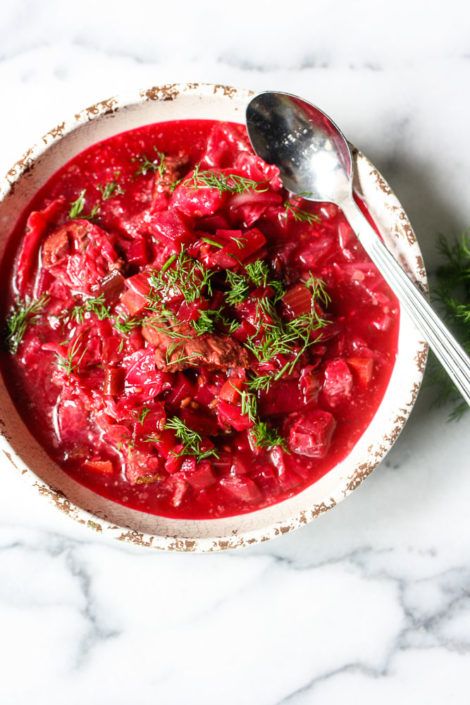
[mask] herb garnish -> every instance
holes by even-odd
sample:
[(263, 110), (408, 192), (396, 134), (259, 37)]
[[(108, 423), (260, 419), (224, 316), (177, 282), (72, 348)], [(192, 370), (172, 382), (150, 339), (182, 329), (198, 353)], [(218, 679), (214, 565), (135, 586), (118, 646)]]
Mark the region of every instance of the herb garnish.
[(100, 203), (95, 203), (92, 209), (88, 215), (84, 214), (83, 212), (85, 204), (86, 189), (83, 189), (80, 193), (76, 200), (71, 203), (69, 211), (69, 218), (74, 219), (79, 218), (92, 220), (99, 214), (100, 210)]
[(246, 272), (252, 283), (259, 287), (271, 287), (274, 291), (273, 303), (277, 303), (283, 296), (285, 292), (285, 289), (282, 283), (278, 280), (274, 279), (270, 279), (270, 271), (268, 266), (264, 260), (259, 259), (246, 265)]
[(248, 416), (249, 420), (253, 422), (257, 420), (258, 409), (257, 408), (257, 398), (252, 392), (244, 390), (240, 390), (233, 385), (232, 385), (234, 389), (238, 392), (241, 398), (241, 414)]
[(66, 355), (57, 354), (57, 363), (60, 368), (63, 369), (66, 374), (69, 375), (76, 371), (82, 360), (86, 352), (86, 346), (84, 346), (78, 359), (76, 358), (80, 351), (81, 341), (79, 335), (67, 349)]
[[(444, 264), (437, 270), (437, 285), (432, 297), (441, 307), (446, 320), (465, 351), (470, 355), (470, 234), (466, 233), (459, 239), (455, 239), (449, 242), (442, 235), (439, 239), (438, 248), (444, 260)], [(440, 365), (435, 357), (431, 354), (429, 367), (430, 373), (430, 383), (436, 386), (439, 395), (437, 400), (438, 404), (454, 403), (454, 408), (450, 415), (450, 419), (458, 419), (467, 411), (468, 407), (451, 381)]]
[(230, 290), (225, 295), (225, 299), (228, 305), (234, 306), (243, 302), (248, 297), (249, 291), (249, 282), (245, 276), (236, 272), (232, 272), (231, 270), (226, 270), (226, 280), (230, 287)]
[(268, 190), (267, 186), (263, 187), (263, 184), (254, 180), (235, 174), (229, 174), (221, 173), (211, 170), (201, 170), (198, 164), (192, 174), (183, 181), (183, 184), (189, 187), (197, 189), (202, 188), (215, 188), (221, 193), (239, 194), (251, 190), (258, 192), (264, 192)]
[(321, 222), (321, 218), (317, 215), (308, 211), (301, 209), (295, 205), (288, 201), (283, 204), (288, 215), (291, 214), (295, 221), (302, 222), (307, 222), (308, 224), (319, 223)]
[(216, 450), (214, 448), (203, 451), (201, 448), (202, 439), (201, 435), (189, 427), (178, 416), (174, 416), (165, 423), (165, 429), (170, 429), (174, 431), (176, 436), (183, 445), (183, 449), (178, 453), (174, 454), (178, 456), (187, 455), (196, 457), (197, 462), (209, 457), (219, 457)]
[(214, 240), (207, 237), (204, 237), (200, 239), (202, 240), (202, 241), (215, 247), (221, 249), (225, 246), (224, 245)]
[(189, 256), (182, 250), (178, 256), (172, 255), (163, 266), (159, 272), (155, 272), (150, 276), (149, 281), (153, 290), (150, 293), (150, 304), (154, 303), (155, 293), (160, 298), (167, 298), (175, 289), (179, 291), (187, 302), (193, 302), (202, 296), (203, 292), (207, 292), (208, 296), (212, 295), (211, 280), (214, 272), (206, 268), (197, 260)]
[(250, 390), (255, 392), (258, 391), (267, 391), (269, 388), (273, 380), (273, 375), (260, 375), (255, 377), (248, 381), (248, 386)]
[(265, 287), (267, 286), (269, 275), (270, 274), (268, 266), (264, 260), (260, 259), (246, 265), (246, 271), (248, 275), (251, 280), (256, 286)]
[(311, 274), (305, 282), (305, 286), (310, 289), (312, 294), (313, 302), (318, 302), (324, 306), (328, 306), (331, 302), (331, 297), (326, 289), (326, 285), (325, 281)]
[(230, 324), (223, 315), (222, 308), (215, 309), (200, 310), (198, 319), (190, 323), (198, 335), (203, 335), (204, 333), (213, 332), (215, 325), (218, 321), (229, 326)]
[(135, 172), (135, 176), (146, 175), (150, 172), (157, 173), (162, 178), (166, 171), (166, 157), (164, 153), (159, 151), (154, 145), (153, 149), (157, 156), (153, 160), (148, 158), (145, 154), (143, 154), (133, 160), (141, 164)]
[[(267, 391), (273, 381), (277, 381), (287, 374), (291, 374), (297, 364), (308, 348), (318, 341), (319, 337), (311, 337), (313, 333), (328, 325), (328, 321), (322, 317), (317, 309), (318, 303), (327, 306), (330, 301), (330, 297), (322, 280), (311, 275), (305, 283), (312, 293), (312, 298), (310, 311), (289, 321), (281, 319), (276, 309), (276, 299), (272, 300), (266, 297), (259, 299), (258, 304), (261, 321), (255, 334), (246, 340), (245, 345), (259, 362), (268, 362), (273, 358), (279, 355), (290, 357), (287, 361), (277, 372), (252, 378), (248, 383), (249, 389), (254, 392), (261, 391)], [(268, 315), (272, 322), (268, 322), (262, 318), (261, 314)]]
[(94, 313), (100, 321), (110, 317), (111, 313), (109, 308), (105, 303), (104, 294), (101, 294), (97, 297), (92, 297), (86, 300), (80, 305), (76, 305), (72, 310), (71, 316), (78, 322), (82, 324), (85, 313), (90, 312)]
[(8, 318), (6, 323), (7, 327), (7, 334), (6, 338), (8, 347), (10, 353), (15, 354), (18, 350), (19, 345), (29, 325), (34, 325), (37, 321), (40, 314), (49, 300), (48, 294), (44, 294), (36, 300), (32, 300), (27, 297), (23, 300), (18, 300), (13, 311)]
[(78, 196), (77, 199), (70, 204), (69, 217), (70, 219), (74, 219), (79, 217), (83, 210), (85, 206), (85, 201), (86, 189), (83, 189)]
[(287, 452), (287, 447), (285, 439), (273, 428), (267, 423), (260, 420), (250, 431), (257, 446), (263, 448), (270, 448), (276, 446), (280, 446)]
[(148, 407), (144, 406), (141, 410), (137, 418), (139, 423), (142, 425), (144, 423), (145, 419), (150, 412), (152, 410)]
[(114, 324), (115, 329), (122, 334), (125, 335), (129, 334), (131, 331), (138, 327), (142, 324), (142, 320), (135, 317), (125, 317), (120, 315), (115, 319)]
[(114, 180), (108, 182), (104, 185), (98, 186), (101, 193), (102, 200), (106, 201), (114, 196), (123, 195), (124, 191), (118, 182)]

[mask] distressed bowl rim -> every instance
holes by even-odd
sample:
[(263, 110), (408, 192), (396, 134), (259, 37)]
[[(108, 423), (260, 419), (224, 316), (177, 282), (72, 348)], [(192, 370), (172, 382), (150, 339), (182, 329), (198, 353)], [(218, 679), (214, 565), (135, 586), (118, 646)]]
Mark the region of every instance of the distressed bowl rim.
[[(88, 527), (98, 533), (124, 542), (165, 551), (210, 552), (243, 547), (268, 540), (295, 530), (335, 506), (360, 485), (363, 481), (380, 463), (392, 446), (403, 428), (415, 403), (424, 372), (427, 354), (427, 344), (416, 336), (416, 365), (413, 377), (413, 383), (396, 419), (394, 427), (383, 434), (380, 446), (372, 460), (357, 467), (344, 486), (339, 486), (329, 499), (308, 511), (296, 512), (287, 523), (283, 520), (271, 524), (261, 529), (217, 537), (186, 537), (164, 536), (137, 531), (113, 524), (76, 505), (62, 493), (45, 483), (30, 467), (26, 467), (20, 456), (10, 444), (4, 433), (0, 434), (0, 448), (11, 465), (20, 471), (21, 476), (54, 506), (80, 524)], [(60, 123), (45, 134), (37, 143), (33, 144), (9, 170), (0, 182), (0, 203), (14, 188), (16, 183), (26, 174), (41, 155), (67, 135), (86, 123), (149, 101), (169, 101), (183, 95), (192, 95), (202, 98), (216, 95), (245, 101), (255, 92), (221, 84), (201, 83), (176, 83), (156, 86), (101, 100)], [(404, 210), (386, 180), (365, 155), (352, 145), (355, 163), (360, 162), (367, 167), (382, 192), (394, 202), (397, 219), (406, 233), (407, 247), (416, 259), (411, 272), (423, 289), (427, 291), (427, 277), (417, 240)]]

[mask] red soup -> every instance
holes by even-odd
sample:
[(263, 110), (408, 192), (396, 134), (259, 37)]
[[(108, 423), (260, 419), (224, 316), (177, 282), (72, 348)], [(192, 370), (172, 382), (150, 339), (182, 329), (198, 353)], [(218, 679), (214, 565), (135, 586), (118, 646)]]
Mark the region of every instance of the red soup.
[(19, 222), (4, 267), (3, 281), (10, 281), (4, 305), (7, 345), (2, 357), (5, 380), (25, 422), (49, 454), (69, 475), (98, 493), (142, 511), (178, 518), (214, 518), (244, 513), (281, 501), (316, 481), (348, 454), (371, 420), (383, 396), (395, 361), (399, 315), (396, 301), (336, 207), (295, 198), (282, 188), (277, 169), (262, 162), (251, 150), (244, 127), (235, 124), (197, 120), (154, 124), (118, 135), (86, 149), (57, 172), (34, 199)]

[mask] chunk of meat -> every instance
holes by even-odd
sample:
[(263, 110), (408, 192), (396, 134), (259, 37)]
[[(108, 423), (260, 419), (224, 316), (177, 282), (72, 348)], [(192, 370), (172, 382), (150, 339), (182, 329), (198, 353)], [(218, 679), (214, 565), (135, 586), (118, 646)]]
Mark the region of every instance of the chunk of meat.
[(65, 225), (50, 233), (44, 242), (42, 249), (42, 261), (44, 266), (48, 268), (57, 264), (66, 257), (69, 251), (72, 239), (74, 237), (81, 241), (86, 235), (86, 224), (82, 223), (77, 224), (71, 223)]
[(91, 293), (112, 270), (119, 269), (122, 265), (114, 248), (112, 236), (97, 225), (82, 219), (78, 219), (69, 222), (58, 228), (48, 235), (41, 249), (43, 266), (50, 274), (67, 287), (82, 293)]
[(157, 369), (175, 371), (186, 369), (198, 365), (202, 365), (209, 369), (227, 369), (233, 367), (247, 367), (249, 363), (248, 353), (239, 343), (228, 335), (206, 334), (188, 339), (184, 338), (176, 339), (149, 326), (144, 326), (142, 332), (145, 338), (155, 349), (155, 362)]

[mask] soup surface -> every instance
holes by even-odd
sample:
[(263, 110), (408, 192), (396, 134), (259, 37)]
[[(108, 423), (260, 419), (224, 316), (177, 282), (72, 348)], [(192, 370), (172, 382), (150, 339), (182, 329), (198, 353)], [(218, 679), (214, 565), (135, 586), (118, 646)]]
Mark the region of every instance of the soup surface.
[(277, 169), (254, 156), (242, 125), (198, 120), (154, 124), (114, 136), (85, 150), (60, 169), (37, 195), (19, 221), (3, 266), (3, 281), (10, 281), (3, 303), (7, 334), (1, 365), (11, 394), (28, 427), (63, 470), (96, 492), (128, 506), (156, 514), (178, 518), (215, 518), (253, 511), (291, 496), (320, 478), (347, 455), (374, 416), (386, 388), (396, 356), (399, 306), (335, 205), (315, 204), (292, 196), (282, 188)]

